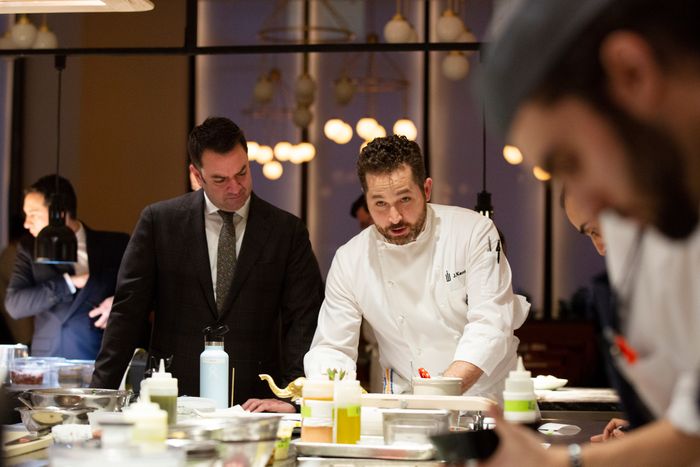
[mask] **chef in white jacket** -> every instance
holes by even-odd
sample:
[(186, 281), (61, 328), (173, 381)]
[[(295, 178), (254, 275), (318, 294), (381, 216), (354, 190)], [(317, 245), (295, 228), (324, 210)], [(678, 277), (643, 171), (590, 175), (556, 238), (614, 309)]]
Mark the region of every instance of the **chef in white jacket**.
[(463, 392), (500, 400), (505, 377), (515, 365), (518, 340), (513, 333), (525, 320), (530, 305), (523, 298), (512, 293), (510, 268), (501, 247), (498, 233), (492, 221), (472, 211), (458, 207), (429, 204), (433, 180), (426, 177), (420, 146), (404, 137), (394, 135), (376, 139), (363, 149), (358, 160), (358, 173), (374, 223), (337, 250), (327, 279), (326, 296), (320, 312), (317, 329), (311, 347), (304, 360), (306, 374), (310, 377), (321, 375), (329, 368), (354, 369), (362, 318), (366, 319), (375, 331), (385, 378), (384, 391), (394, 393), (410, 391), (412, 376), (418, 376), (418, 368), (425, 368), (430, 374), (461, 377)]

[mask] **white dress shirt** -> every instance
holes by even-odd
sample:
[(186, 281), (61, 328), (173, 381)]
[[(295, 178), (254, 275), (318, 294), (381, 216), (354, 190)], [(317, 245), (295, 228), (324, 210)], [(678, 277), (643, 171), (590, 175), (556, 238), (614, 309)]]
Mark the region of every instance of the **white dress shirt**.
[[(204, 191), (205, 205), (204, 220), (209, 259), (215, 298), (216, 298), (217, 268), (217, 255), (220, 232), (223, 225), (223, 220), (218, 212), (219, 210), (210, 200)], [(236, 253), (239, 254), (243, 239), (246, 227), (250, 204), (250, 195), (245, 203), (240, 209), (236, 211), (233, 219), (236, 235)]]
[(525, 320), (529, 306), (522, 297), (512, 294), (511, 271), (505, 256), (495, 252), (499, 234), (490, 220), (472, 211), (458, 207), (429, 204), (425, 228), (414, 242), (401, 246), (388, 243), (374, 226), (365, 229), (337, 251), (328, 275), (326, 293), (312, 345), (304, 360), (306, 375), (313, 378), (329, 368), (354, 369), (361, 322), (363, 316), (375, 331), (381, 364), (393, 378), (386, 392), (410, 391), (410, 380), (421, 366), (434, 375), (440, 375), (455, 360), (468, 361), (485, 372), (466, 394), (500, 399), (504, 378), (515, 365), (518, 340), (513, 333)]
[[(77, 239), (77, 263), (74, 263), (74, 275), (90, 274), (89, 273), (88, 255), (86, 245), (86, 235), (85, 230), (81, 222), (77, 222), (79, 227), (75, 234)], [(77, 293), (77, 289), (70, 278), (69, 273), (64, 273), (63, 276), (72, 294)]]
[(670, 240), (651, 228), (647, 228), (642, 237), (634, 260), (635, 241), (639, 226), (608, 211), (601, 216), (601, 228), (606, 241), (606, 261), (611, 283), (628, 305), (621, 310), (622, 332), (631, 347), (636, 351), (638, 358), (633, 364), (621, 357), (616, 358), (618, 366), (635, 388), (641, 398), (656, 417), (666, 417), (679, 429), (695, 435), (700, 434), (700, 415), (698, 407), (700, 400), (700, 227), (685, 241)]

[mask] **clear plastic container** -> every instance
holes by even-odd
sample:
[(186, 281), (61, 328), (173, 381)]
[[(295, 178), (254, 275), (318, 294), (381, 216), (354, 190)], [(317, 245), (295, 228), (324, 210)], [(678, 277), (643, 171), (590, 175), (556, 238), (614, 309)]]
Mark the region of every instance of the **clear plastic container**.
[(305, 442), (312, 442), (333, 443), (333, 412), (334, 408), (333, 401), (334, 382), (327, 380), (315, 380), (309, 379), (305, 381), (302, 391), (303, 401), (301, 411), (302, 418), (301, 439)]
[(78, 388), (83, 387), (83, 379), (82, 374), (83, 366), (77, 363), (72, 363), (69, 361), (57, 363), (55, 366), (56, 368), (58, 386), (62, 388)]
[(24, 386), (43, 387), (48, 386), (51, 380), (51, 364), (43, 359), (32, 357), (17, 358), (11, 363), (10, 372), (10, 382), (12, 385), (26, 387)]

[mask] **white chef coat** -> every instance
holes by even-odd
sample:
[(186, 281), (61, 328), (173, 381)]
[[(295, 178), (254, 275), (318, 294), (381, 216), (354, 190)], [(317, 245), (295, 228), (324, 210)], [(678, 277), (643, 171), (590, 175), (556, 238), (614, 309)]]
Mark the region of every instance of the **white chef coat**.
[(304, 360), (307, 377), (319, 376), (328, 368), (354, 369), (361, 323), (363, 316), (375, 331), (379, 349), (379, 360), (384, 368), (393, 370), (394, 392), (410, 391), (410, 378), (421, 366), (434, 375), (442, 374), (454, 360), (468, 361), (483, 370), (484, 374), (467, 393), (500, 400), (505, 376), (515, 365), (518, 340), (513, 333), (525, 320), (530, 305), (523, 298), (512, 293), (511, 271), (503, 252), (497, 253), (498, 232), (491, 220), (472, 211), (457, 207), (428, 204), (425, 228), (416, 240), (406, 245), (389, 244), (373, 225), (362, 231), (337, 251), (327, 278), (325, 299), (320, 312), (317, 329), (311, 347)]
[(654, 416), (667, 418), (678, 428), (688, 433), (700, 435), (700, 417), (698, 409), (700, 388), (700, 227), (685, 241), (669, 240), (653, 229), (647, 228), (642, 236), (634, 260), (635, 240), (639, 227), (634, 222), (623, 219), (610, 212), (601, 215), (601, 228), (606, 241), (606, 260), (611, 283), (618, 292), (623, 303), (627, 303), (620, 313), (622, 332), (629, 344), (638, 354), (637, 362), (631, 363), (621, 357), (616, 358), (617, 365), (632, 384)]

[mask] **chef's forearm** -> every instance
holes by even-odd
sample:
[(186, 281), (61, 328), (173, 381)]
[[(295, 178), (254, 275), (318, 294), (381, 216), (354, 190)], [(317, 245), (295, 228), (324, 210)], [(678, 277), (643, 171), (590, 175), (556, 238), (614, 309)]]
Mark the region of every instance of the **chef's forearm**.
[(583, 465), (590, 466), (632, 465), (639, 466), (676, 465), (692, 465), (700, 459), (700, 437), (686, 434), (677, 429), (668, 420), (661, 420), (630, 432), (625, 438), (600, 444), (592, 444), (584, 448), (582, 454)]
[(465, 361), (457, 360), (452, 362), (448, 368), (444, 373), (444, 376), (457, 377), (462, 378), (462, 392), (466, 391), (473, 386), (483, 373), (481, 369), (475, 365)]

